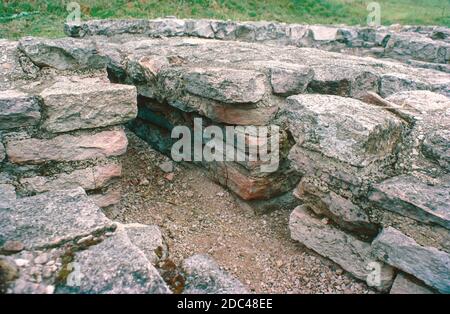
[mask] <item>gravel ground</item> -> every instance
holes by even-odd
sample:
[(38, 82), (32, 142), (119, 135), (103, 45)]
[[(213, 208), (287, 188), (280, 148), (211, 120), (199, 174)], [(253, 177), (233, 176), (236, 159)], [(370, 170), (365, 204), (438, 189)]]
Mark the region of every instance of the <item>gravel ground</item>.
[(264, 215), (258, 215), (246, 204), (220, 186), (211, 181), (200, 168), (187, 164), (174, 164), (173, 172), (165, 172), (160, 168), (170, 168), (170, 159), (149, 147), (146, 143), (129, 131), (129, 149), (123, 160), (123, 173), (122, 182), (124, 195), (120, 204), (106, 212), (109, 217), (125, 223), (134, 222), (159, 225), (169, 244), (170, 258), (176, 263), (196, 253), (207, 253), (213, 256), (219, 265), (234, 275), (252, 291), (258, 293), (374, 293), (366, 284), (349, 276), (337, 265), (323, 258), (296, 242), (290, 239), (288, 227), (289, 208)]

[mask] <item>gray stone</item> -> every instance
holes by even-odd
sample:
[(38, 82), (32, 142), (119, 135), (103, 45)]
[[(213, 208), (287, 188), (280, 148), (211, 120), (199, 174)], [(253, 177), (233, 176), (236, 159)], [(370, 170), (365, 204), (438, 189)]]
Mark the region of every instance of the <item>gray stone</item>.
[(16, 199), (16, 193), (15, 188), (13, 185), (9, 184), (0, 184), (0, 207), (4, 207), (7, 206)]
[(132, 86), (107, 83), (89, 79), (85, 79), (79, 82), (59, 82), (44, 90), (41, 94), (46, 114), (42, 127), (51, 132), (66, 132), (72, 130), (94, 128), (122, 124), (136, 117), (137, 113), (136, 94), (136, 88)]
[(318, 26), (313, 25), (315, 26), (310, 26), (309, 28), (312, 33), (313, 39), (317, 41), (333, 41), (337, 39), (338, 32), (338, 28), (334, 27), (321, 26), (317, 25)]
[(375, 225), (371, 223), (367, 214), (363, 209), (356, 205), (350, 200), (339, 195), (334, 192), (320, 187), (320, 184), (315, 184), (315, 180), (311, 180), (304, 176), (293, 194), (300, 199), (318, 215), (324, 215), (330, 218), (341, 227), (359, 235), (366, 235), (373, 236), (377, 234), (377, 229)]
[(147, 259), (144, 253), (131, 242), (124, 230), (118, 230), (115, 234), (107, 238), (97, 245), (92, 246), (87, 249), (76, 253), (73, 262), (76, 267), (73, 280), (70, 273), (65, 286), (58, 288), (57, 292), (64, 292), (90, 294), (143, 294), (170, 293), (170, 291), (158, 272)]
[(6, 154), (5, 148), (2, 142), (1, 141), (1, 137), (0, 140), (0, 163), (3, 162), (4, 158), (5, 160)]
[(10, 129), (20, 127), (33, 126), (37, 124), (41, 118), (39, 103), (36, 97), (27, 95), (28, 94), (13, 90), (8, 90), (6, 91), (0, 91), (0, 129)]
[(422, 151), (425, 156), (441, 165), (441, 167), (450, 171), (450, 130), (438, 130), (427, 134), (424, 141), (422, 145)]
[(123, 228), (131, 242), (142, 251), (145, 255), (149, 262), (155, 265), (161, 260), (165, 260), (168, 256), (168, 249), (161, 232), (157, 226), (153, 225), (146, 225), (135, 223), (118, 226), (119, 228)]
[(170, 161), (166, 161), (159, 164), (158, 166), (163, 172), (168, 173), (173, 172), (174, 169), (173, 162), (169, 160)]
[(110, 220), (106, 218), (99, 208), (89, 200), (82, 188), (72, 190), (58, 191), (46, 193), (31, 197), (19, 199), (4, 206), (0, 209), (0, 245), (7, 241), (17, 241), (22, 242), (27, 250), (51, 247), (89, 235), (103, 232), (110, 230), (114, 227)]
[(371, 254), (371, 247), (369, 243), (364, 242), (349, 234), (342, 231), (331, 225), (324, 223), (321, 219), (313, 217), (308, 211), (304, 205), (302, 205), (294, 209), (290, 217), (289, 223), (289, 227), (291, 234), (291, 238), (300, 242), (309, 248), (330, 259), (357, 278), (368, 282), (368, 284), (373, 285), (378, 289), (385, 290), (391, 286), (393, 280), (394, 272), (392, 268), (379, 262), (380, 278), (379, 282), (369, 280), (375, 259)]
[(8, 142), (6, 146), (7, 155), (10, 162), (18, 164), (40, 164), (49, 161), (75, 161), (121, 155), (125, 153), (128, 143), (125, 133), (121, 128), (117, 130), (105, 131), (93, 134), (85, 134), (76, 136), (72, 135), (61, 135), (51, 139), (35, 139), (13, 140)]
[(388, 211), (392, 211), (425, 223), (437, 224), (450, 230), (450, 186), (432, 186), (414, 176), (408, 175), (401, 175), (384, 181), (374, 185), (369, 195), (369, 199), (377, 206)]
[(103, 187), (109, 184), (113, 180), (119, 178), (121, 175), (121, 165), (117, 164), (108, 164), (106, 165), (101, 165), (73, 171), (69, 173), (63, 173), (52, 176), (39, 176), (19, 179), (20, 183), (27, 192), (38, 193), (55, 190), (68, 189), (72, 189), (77, 187), (81, 187), (86, 190), (95, 190)]
[(25, 55), (31, 59), (33, 63), (40, 67), (52, 67), (61, 70), (95, 69), (100, 69), (106, 67), (106, 60), (104, 56), (99, 55), (95, 45), (91, 40), (80, 40), (71, 38), (55, 39), (48, 39), (27, 37), (20, 40), (19, 47), (18, 47)]
[(211, 21), (207, 20), (187, 20), (186, 23), (186, 34), (190, 36), (194, 36), (204, 38), (214, 38), (215, 35), (213, 29), (211, 25)]
[(397, 274), (389, 294), (434, 294), (434, 292), (429, 288), (415, 278), (401, 272)]
[(247, 294), (249, 293), (245, 286), (229, 274), (221, 269), (217, 263), (208, 255), (197, 254), (184, 260), (182, 264), (182, 269), (186, 277), (185, 286), (183, 293), (188, 294)]
[(381, 76), (379, 88), (379, 94), (384, 98), (391, 95), (402, 91), (423, 90), (427, 90), (432, 89), (430, 85), (423, 81), (410, 75), (395, 73), (390, 74), (386, 74)]
[[(288, 104), (281, 114), (287, 120), (288, 126), (296, 141), (298, 146), (312, 151), (319, 152), (324, 156), (338, 160), (355, 166), (362, 167), (369, 165), (373, 161), (381, 159), (392, 153), (401, 136), (402, 130), (401, 121), (393, 115), (373, 106), (369, 106), (361, 101), (337, 96), (319, 95), (298, 95), (287, 98)], [(341, 118), (336, 119), (337, 115)]]
[(399, 231), (390, 227), (384, 229), (376, 239), (372, 242), (372, 251), (379, 259), (405, 272), (414, 276), (443, 293), (450, 293), (450, 255), (433, 247), (424, 247), (418, 244), (411, 238), (403, 234)]
[(186, 83), (186, 90), (192, 94), (226, 103), (255, 103), (262, 99), (265, 93), (264, 76), (262, 73), (246, 70), (238, 70), (222, 68), (197, 68), (189, 71), (183, 76)]
[(293, 64), (281, 64), (278, 66), (274, 66), (270, 67), (270, 80), (274, 94), (280, 94), (286, 96), (303, 93), (311, 80), (314, 76), (314, 71), (310, 67), (297, 65)]

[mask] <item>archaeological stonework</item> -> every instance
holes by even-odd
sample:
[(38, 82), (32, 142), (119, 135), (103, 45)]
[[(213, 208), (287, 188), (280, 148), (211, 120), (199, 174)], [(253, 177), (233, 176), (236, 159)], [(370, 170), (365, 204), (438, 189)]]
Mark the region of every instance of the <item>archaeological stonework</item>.
[[(107, 218), (101, 211), (116, 205), (121, 199), (122, 157), (129, 147), (125, 129), (129, 129), (159, 151), (169, 156), (176, 140), (170, 137), (176, 125), (195, 130), (194, 121), (201, 118), (205, 126), (277, 127), (279, 138), (279, 164), (274, 172), (261, 171), (264, 161), (192, 161), (212, 179), (228, 189), (259, 213), (288, 209), (291, 213), (288, 226), (291, 238), (338, 265), (352, 276), (382, 293), (450, 293), (450, 29), (443, 27), (415, 27), (397, 26), (376, 28), (294, 25), (260, 22), (233, 22), (167, 18), (155, 20), (95, 21), (65, 25), (66, 38), (50, 39), (28, 37), (15, 41), (0, 40), (0, 253), (1, 273), (0, 290), (11, 293), (182, 293), (249, 293), (244, 285), (224, 271), (207, 255), (194, 255), (176, 267), (180, 277), (167, 270), (167, 246), (158, 226), (116, 223)], [(78, 285), (72, 285), (73, 264), (88, 270)], [(261, 143), (255, 135), (247, 134), (246, 146), (269, 145), (270, 137)], [(137, 272), (142, 280), (132, 280)]]

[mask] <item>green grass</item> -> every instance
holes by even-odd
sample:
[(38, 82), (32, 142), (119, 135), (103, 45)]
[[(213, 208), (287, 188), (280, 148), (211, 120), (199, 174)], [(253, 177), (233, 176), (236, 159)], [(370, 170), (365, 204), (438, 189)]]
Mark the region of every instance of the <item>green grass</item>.
[[(367, 4), (373, 0), (158, 0), (78, 0), (82, 10), (81, 19), (153, 18), (174, 15), (180, 18), (206, 18), (240, 20), (267, 20), (291, 23), (309, 23), (332, 24), (340, 23), (353, 25), (358, 24), (365, 25), (368, 13)], [(0, 38), (16, 38), (27, 35), (51, 37), (57, 37), (64, 36), (62, 29), (67, 13), (66, 6), (69, 1), (59, 0), (2, 0), (0, 7)], [(441, 25), (450, 26), (450, 0), (378, 0), (381, 6), (382, 24), (386, 25), (398, 23), (403, 24)]]

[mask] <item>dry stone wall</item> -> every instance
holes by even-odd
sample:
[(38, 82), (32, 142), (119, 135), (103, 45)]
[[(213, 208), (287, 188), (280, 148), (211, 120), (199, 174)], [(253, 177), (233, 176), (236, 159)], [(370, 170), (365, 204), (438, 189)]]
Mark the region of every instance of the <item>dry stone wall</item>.
[[(261, 172), (261, 163), (245, 161), (199, 162), (213, 178), (259, 209), (266, 210), (282, 207), (292, 209), (289, 226), (292, 238), (335, 262), (354, 276), (382, 291), (405, 291), (405, 286), (435, 292), (450, 293), (450, 251), (450, 181), (449, 177), (450, 115), (449, 32), (447, 28), (415, 27), (366, 28), (293, 25), (270, 23), (240, 23), (204, 20), (169, 19), (121, 21), (92, 21), (77, 25), (66, 25), (65, 30), (72, 38), (52, 39), (24, 38), (19, 43), (1, 42), (6, 58), (2, 87), (2, 142), (1, 151), (4, 191), (10, 191), (13, 183), (20, 195), (47, 191), (59, 186), (81, 185), (97, 200), (110, 199), (98, 193), (110, 180), (120, 175), (120, 166), (114, 161), (126, 150), (126, 138), (120, 125), (128, 121), (128, 127), (161, 151), (168, 154), (174, 142), (170, 135), (174, 127), (182, 125), (194, 130), (194, 119), (202, 118), (206, 126), (278, 126), (280, 130), (280, 163), (276, 172)], [(249, 134), (247, 145), (254, 145), (256, 140)], [(392, 59), (378, 59), (361, 55)]]

